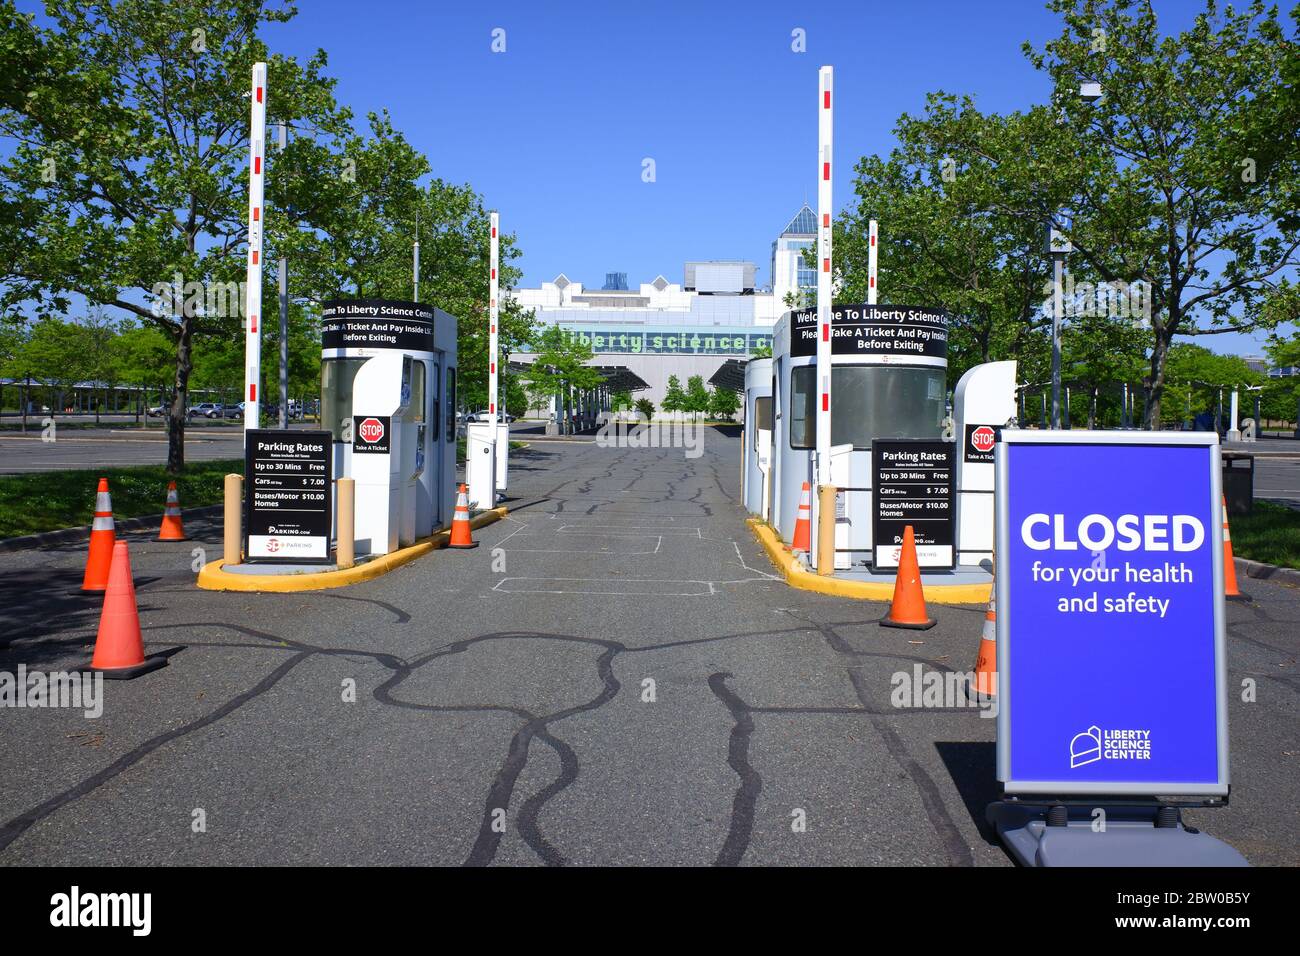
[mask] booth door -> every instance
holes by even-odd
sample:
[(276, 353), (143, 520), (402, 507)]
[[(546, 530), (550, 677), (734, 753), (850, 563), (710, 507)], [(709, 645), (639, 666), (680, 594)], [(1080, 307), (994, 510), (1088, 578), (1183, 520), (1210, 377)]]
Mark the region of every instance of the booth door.
[(426, 404), (426, 420), (428, 424), (424, 437), (425, 473), (423, 478), (430, 505), (430, 520), (428, 526), (432, 531), (444, 527), (442, 484), (444, 461), (442, 435), (442, 354), (436, 354), (429, 362), (429, 374)]

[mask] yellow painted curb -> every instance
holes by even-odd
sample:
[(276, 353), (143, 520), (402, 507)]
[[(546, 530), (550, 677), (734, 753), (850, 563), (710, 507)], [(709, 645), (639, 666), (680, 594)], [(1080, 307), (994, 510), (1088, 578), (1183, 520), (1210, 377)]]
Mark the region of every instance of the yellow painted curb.
[[(279, 575), (252, 575), (230, 573), (223, 570), (224, 560), (220, 559), (206, 564), (198, 573), (197, 586), (204, 590), (255, 592), (296, 592), (341, 587), (376, 578), (436, 549), (445, 547), (450, 535), (450, 530), (444, 530), (405, 548), (348, 569), (329, 571)], [(471, 528), (477, 529), (500, 520), (509, 512), (505, 505), (479, 513), (470, 520)]]
[[(772, 563), (791, 587), (845, 598), (889, 602), (893, 596), (893, 584), (839, 579), (829, 576), (822, 576), (808, 571), (779, 538), (771, 527), (758, 519), (749, 517), (747, 523), (765, 550)], [(957, 584), (947, 585), (923, 584), (924, 599), (928, 602), (947, 604), (988, 604), (992, 584)]]

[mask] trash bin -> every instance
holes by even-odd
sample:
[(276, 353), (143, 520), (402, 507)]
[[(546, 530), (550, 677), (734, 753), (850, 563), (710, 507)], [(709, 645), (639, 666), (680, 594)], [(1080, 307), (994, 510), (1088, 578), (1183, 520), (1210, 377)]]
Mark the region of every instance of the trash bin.
[(1229, 516), (1250, 514), (1253, 509), (1253, 490), (1254, 454), (1224, 451), (1222, 455), (1223, 462), (1222, 473), (1222, 487)]

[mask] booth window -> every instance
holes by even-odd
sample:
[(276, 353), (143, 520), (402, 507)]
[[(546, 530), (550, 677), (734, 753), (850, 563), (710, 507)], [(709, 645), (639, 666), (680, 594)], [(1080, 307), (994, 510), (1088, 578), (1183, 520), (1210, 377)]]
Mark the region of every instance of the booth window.
[(321, 362), (321, 422), (331, 433), (335, 442), (345, 442), (343, 424), (352, 414), (353, 387), (356, 374), (367, 359), (363, 358), (346, 358), (342, 359), (327, 359)]
[(772, 398), (768, 396), (755, 398), (754, 415), (754, 424), (755, 432), (753, 440), (757, 440), (757, 430), (772, 430)]
[(453, 366), (446, 369), (446, 441), (453, 444), (456, 440), (456, 370)]
[[(940, 438), (945, 410), (946, 369), (941, 368), (870, 365), (834, 366), (832, 373), (833, 414), (831, 444), (852, 444), (855, 449), (870, 449), (873, 438)], [(816, 366), (806, 365), (792, 369), (790, 447), (797, 449), (815, 448), (816, 384)]]
[(436, 428), (439, 421), (441, 387), (440, 376), (440, 365), (435, 361), (431, 366), (433, 371), (432, 378), (428, 388), (429, 401), (428, 406), (429, 421), (432, 425), (432, 439), (436, 444), (437, 440)]
[(412, 364), (411, 400), (408, 410), (411, 416), (411, 421), (421, 423), (425, 421), (425, 393), (426, 367), (424, 362), (416, 359)]

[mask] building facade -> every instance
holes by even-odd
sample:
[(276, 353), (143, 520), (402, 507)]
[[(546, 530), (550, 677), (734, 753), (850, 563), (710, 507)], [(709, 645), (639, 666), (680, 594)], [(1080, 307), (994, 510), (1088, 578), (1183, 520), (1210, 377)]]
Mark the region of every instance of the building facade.
[[(590, 345), (595, 353), (591, 365), (625, 366), (649, 386), (635, 395), (661, 407), (671, 376), (676, 376), (684, 390), (690, 377), (700, 375), (706, 383), (728, 360), (747, 358), (759, 349), (770, 349), (774, 323), (787, 308), (787, 295), (798, 293), (801, 284), (815, 288), (816, 273), (801, 263), (802, 250), (815, 239), (815, 217), (805, 204), (773, 244), (771, 288), (756, 288), (754, 262), (729, 260), (692, 261), (685, 263), (681, 282), (670, 282), (663, 274), (630, 290), (624, 273), (608, 273), (602, 288), (590, 289), (562, 274), (538, 287), (506, 291), (522, 308), (532, 309), (540, 324), (558, 326), (571, 336)], [(530, 362), (534, 356), (526, 352), (510, 355), (512, 362)], [(794, 231), (811, 227), (813, 234)]]

